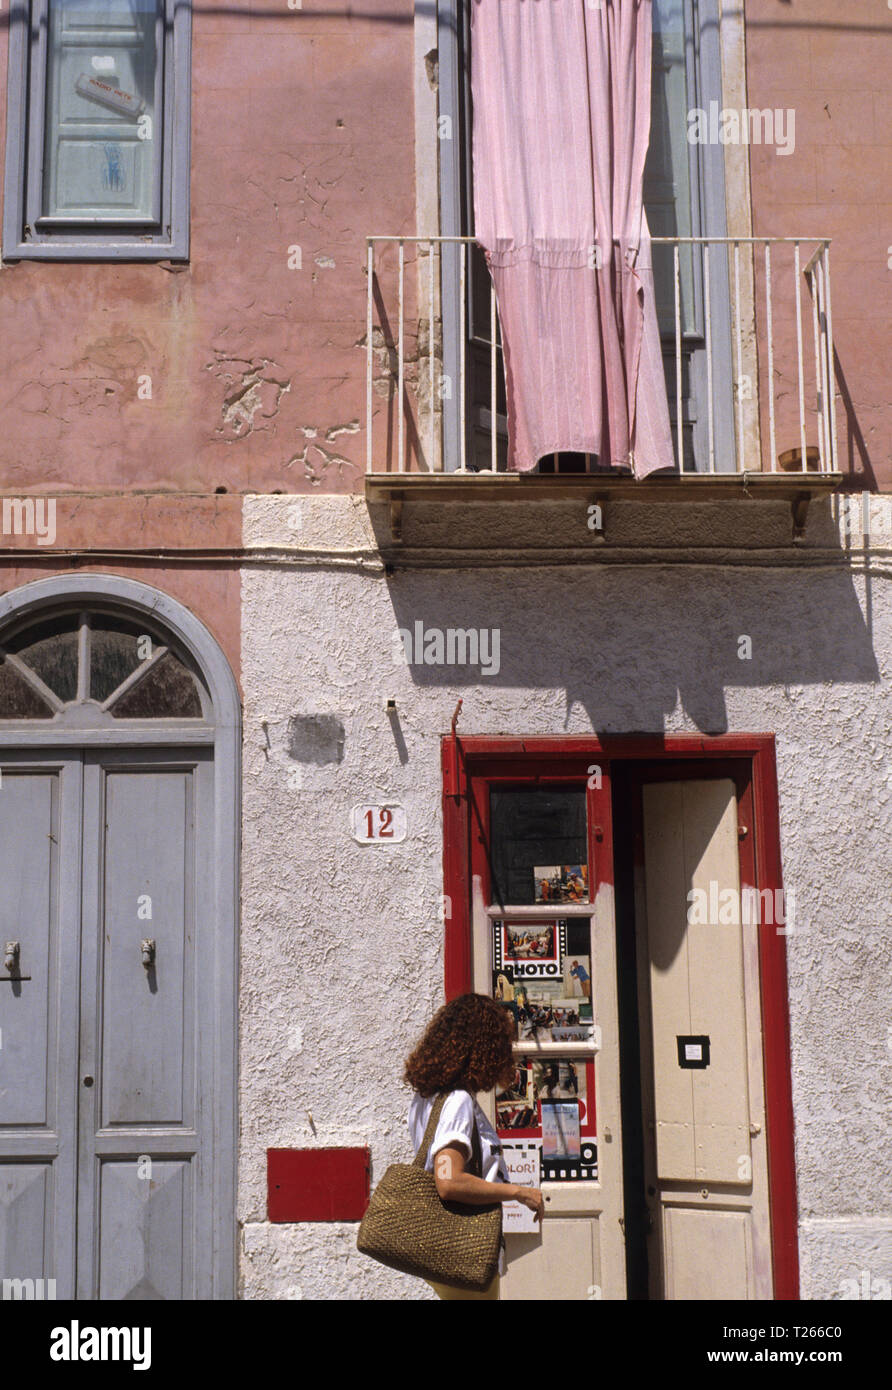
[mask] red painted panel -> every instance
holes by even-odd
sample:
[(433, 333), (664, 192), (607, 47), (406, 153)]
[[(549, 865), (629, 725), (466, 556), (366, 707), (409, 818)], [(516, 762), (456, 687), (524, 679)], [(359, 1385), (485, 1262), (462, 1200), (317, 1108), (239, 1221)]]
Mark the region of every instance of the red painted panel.
[[(769, 1186), (776, 1300), (795, 1300), (799, 1299), (798, 1225), (792, 1093), (786, 943), (776, 926), (760, 931), (760, 968), (762, 988), (762, 1015)], [(783, 889), (778, 808), (778, 791), (774, 740), (753, 759), (758, 888)]]
[(370, 1150), (366, 1147), (353, 1148), (267, 1149), (268, 1203), (268, 1219), (273, 1222), (359, 1221), (368, 1207), (370, 1184)]
[[(471, 990), (471, 930), (469, 904), (470, 872), (468, 854), (468, 798), (444, 792), (443, 801), (444, 844), (443, 864), (445, 943), (445, 998), (449, 1000)], [(444, 739), (442, 745), (444, 784), (452, 764), (451, 739)]]

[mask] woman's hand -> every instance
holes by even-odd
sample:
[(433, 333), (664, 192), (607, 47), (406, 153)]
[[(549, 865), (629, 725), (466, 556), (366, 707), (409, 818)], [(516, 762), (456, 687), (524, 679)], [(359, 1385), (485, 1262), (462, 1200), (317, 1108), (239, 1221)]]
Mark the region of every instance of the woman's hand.
[(541, 1220), (544, 1209), (544, 1199), (539, 1189), (501, 1181), (490, 1182), (466, 1172), (466, 1157), (459, 1145), (447, 1145), (436, 1153), (434, 1163), (434, 1176), (438, 1194), (443, 1201), (453, 1200), (478, 1205), (517, 1200), (534, 1211), (537, 1220)]
[(516, 1185), (516, 1201), (534, 1211), (536, 1221), (541, 1221), (544, 1211), (544, 1198), (541, 1189), (527, 1186)]

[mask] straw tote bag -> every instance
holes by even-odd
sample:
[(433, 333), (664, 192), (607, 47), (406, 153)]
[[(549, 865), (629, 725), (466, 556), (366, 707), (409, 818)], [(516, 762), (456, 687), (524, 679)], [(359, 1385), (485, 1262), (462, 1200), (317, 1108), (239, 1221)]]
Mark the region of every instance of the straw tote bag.
[[(434, 1176), (424, 1167), (446, 1097), (444, 1093), (435, 1100), (414, 1163), (390, 1165), (372, 1195), (357, 1236), (357, 1249), (388, 1267), (450, 1286), (478, 1292), (488, 1287), (498, 1270), (501, 1236), (501, 1204), (478, 1206), (456, 1202), (443, 1202), (438, 1193)], [(482, 1177), (481, 1147), (475, 1116), (471, 1164), (468, 1170)]]

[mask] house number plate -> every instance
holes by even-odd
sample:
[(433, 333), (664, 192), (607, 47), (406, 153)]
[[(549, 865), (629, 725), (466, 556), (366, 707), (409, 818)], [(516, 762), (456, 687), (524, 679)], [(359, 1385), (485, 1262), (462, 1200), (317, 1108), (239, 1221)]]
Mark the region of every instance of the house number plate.
[(351, 834), (358, 843), (387, 845), (405, 840), (407, 833), (407, 817), (405, 808), (396, 804), (391, 803), (375, 805), (362, 804), (353, 807), (351, 813)]

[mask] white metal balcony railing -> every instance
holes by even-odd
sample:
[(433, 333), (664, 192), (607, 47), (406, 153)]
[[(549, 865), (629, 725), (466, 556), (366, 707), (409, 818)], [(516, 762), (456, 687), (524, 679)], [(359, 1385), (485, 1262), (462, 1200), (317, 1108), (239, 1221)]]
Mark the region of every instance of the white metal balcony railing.
[[(674, 392), (676, 468), (680, 474), (833, 473), (838, 468), (833, 341), (828, 238), (651, 237), (652, 245), (672, 247), (674, 306)], [(468, 461), (468, 254), (474, 238), (368, 236), (367, 241), (367, 377), (366, 432), (368, 473), (446, 473), (471, 476), (484, 470)], [(703, 331), (698, 344), (706, 366), (706, 443), (693, 467), (685, 467), (683, 380), (683, 356), (688, 347), (682, 328), (681, 248), (702, 248), (699, 276)], [(489, 410), (480, 414), (489, 427), (489, 474), (505, 470), (498, 446), (505, 438), (504, 417), (497, 414), (501, 351), (495, 288), (489, 280)], [(719, 327), (730, 342), (734, 428), (731, 448), (721, 448), (716, 434), (714, 338)], [(443, 399), (442, 301), (457, 280), (457, 327), (452, 351), (458, 367), (458, 387)], [(446, 455), (444, 411), (455, 411), (453, 458)], [(812, 313), (812, 353), (807, 350), (803, 289), (809, 290)], [(387, 399), (384, 441), (375, 429), (375, 399)], [(720, 273), (728, 290), (721, 295), (721, 325), (716, 322), (716, 295), (710, 292)], [(792, 249), (792, 264), (780, 274), (778, 260)], [(384, 288), (389, 286), (397, 302), (388, 304)], [(778, 462), (778, 437), (787, 446)], [(664, 333), (664, 360), (672, 355)], [(803, 266), (803, 248), (814, 248)], [(411, 456), (407, 456), (407, 435), (412, 434)], [(407, 247), (415, 250), (415, 261), (407, 260)]]

